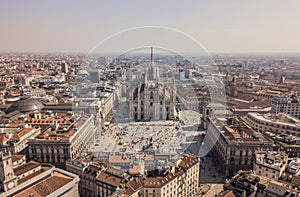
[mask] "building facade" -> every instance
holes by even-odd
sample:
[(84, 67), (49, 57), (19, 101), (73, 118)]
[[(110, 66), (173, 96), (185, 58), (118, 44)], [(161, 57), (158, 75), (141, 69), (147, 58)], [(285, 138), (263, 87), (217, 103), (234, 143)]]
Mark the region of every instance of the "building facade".
[(276, 152), (259, 152), (255, 154), (254, 171), (258, 175), (266, 177), (270, 179), (277, 180), (281, 177), (287, 166), (288, 157), (285, 153), (281, 152), (280, 153)]
[(156, 81), (149, 81), (142, 84), (136, 88), (133, 92), (131, 96), (130, 105), (130, 117), (135, 120), (171, 120), (175, 119), (174, 113), (176, 101), (176, 96), (173, 90), (170, 89), (163, 85), (163, 84)]
[(17, 185), (17, 177), (14, 173), (13, 168), (13, 163), (12, 161), (10, 152), (0, 152), (0, 192), (4, 192), (9, 190)]
[(46, 130), (40, 135), (37, 138), (28, 140), (29, 154), (29, 158), (36, 161), (43, 163), (50, 163), (65, 170), (66, 161), (70, 159), (75, 159), (85, 151), (89, 143), (93, 141), (96, 130), (94, 123), (94, 119), (93, 115), (89, 116), (83, 116), (79, 118), (73, 123), (67, 127), (59, 129), (59, 128), (54, 129), (50, 128)]
[(271, 108), (271, 113), (276, 113), (274, 114), (280, 113), (284, 113), (288, 114), (297, 118), (300, 118), (300, 104), (299, 99), (297, 96), (293, 95), (292, 97), (284, 96), (277, 96), (272, 99)]
[[(273, 143), (264, 138), (261, 133), (259, 133), (251, 129), (242, 123), (239, 123), (222, 118), (209, 117), (207, 120), (209, 125), (207, 133), (207, 141), (204, 141), (207, 146), (212, 146), (211, 153), (216, 161), (220, 164), (220, 168), (226, 176), (230, 176), (240, 170), (252, 170), (254, 162), (254, 156), (257, 150), (273, 150)], [(229, 122), (234, 123), (229, 126)]]
[(255, 173), (241, 171), (234, 178), (229, 181), (230, 183), (226, 185), (226, 189), (229, 189), (226, 191), (234, 191), (232, 192), (236, 195), (233, 196), (246, 196), (267, 197), (265, 196), (272, 197), (280, 197), (284, 196), (289, 197), (295, 197), (300, 195), (300, 190), (296, 182), (293, 181), (285, 182), (273, 180), (266, 177), (255, 174)]
[(129, 93), (129, 115), (130, 119), (137, 120), (171, 120), (175, 119), (174, 111), (176, 106), (176, 95), (175, 86), (173, 83), (173, 88), (169, 87), (160, 80), (159, 67), (154, 65), (153, 58), (153, 50), (151, 47), (151, 58), (150, 65), (146, 65), (143, 77), (139, 76), (141, 81), (131, 83), (132, 87), (128, 89)]
[(14, 153), (18, 153), (25, 149), (27, 147), (27, 143), (29, 139), (32, 139), (39, 135), (41, 130), (40, 128), (24, 128), (14, 133), (14, 134), (7, 142), (7, 144), (13, 152)]
[(170, 171), (162, 176), (150, 177), (139, 177), (132, 180), (127, 183), (124, 189), (124, 193), (128, 196), (133, 197), (137, 196), (150, 197), (160, 197), (193, 196), (197, 193), (198, 189), (199, 173), (199, 167), (200, 161), (197, 157), (190, 155), (183, 155), (182, 158), (170, 164)]
[(108, 164), (102, 163), (92, 155), (88, 155), (74, 160), (69, 160), (67, 163), (67, 170), (80, 176), (79, 192), (81, 196), (101, 196), (106, 197), (110, 196), (117, 197), (121, 196), (140, 197), (159, 197), (194, 196), (198, 190), (200, 161), (198, 157), (184, 154), (180, 159), (169, 164), (169, 168), (164, 173), (151, 176), (147, 175), (131, 175), (122, 170), (116, 169)]
[(129, 176), (123, 170), (119, 170), (99, 161), (99, 160), (92, 155), (87, 155), (87, 156), (68, 161), (66, 167), (67, 165), (67, 170), (73, 173), (78, 175), (80, 177), (79, 192), (81, 196), (96, 196), (107, 197), (112, 195), (118, 188), (122, 188), (125, 182), (129, 180)]

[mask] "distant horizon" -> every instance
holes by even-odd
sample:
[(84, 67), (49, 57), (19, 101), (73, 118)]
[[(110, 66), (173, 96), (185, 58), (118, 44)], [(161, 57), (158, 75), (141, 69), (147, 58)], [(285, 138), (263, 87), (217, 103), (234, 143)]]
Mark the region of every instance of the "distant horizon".
[[(300, 55), (300, 52), (207, 52), (209, 53), (202, 52), (196, 53), (198, 52), (185, 52), (185, 54), (190, 55), (199, 55), (203, 54), (218, 55)], [(34, 52), (10, 51), (0, 51), (0, 55), (9, 54), (16, 54), (20, 55), (24, 54), (43, 55), (57, 55), (55, 54), (62, 55), (86, 55), (90, 54), (88, 52), (84, 53), (86, 52)], [(92, 55), (115, 55), (119, 54), (120, 56), (120, 53), (116, 52), (106, 52), (104, 53), (90, 53), (91, 56)], [(128, 53), (131, 54), (147, 54), (147, 52), (134, 52), (132, 53)], [(167, 53), (157, 52), (154, 54), (165, 54)]]

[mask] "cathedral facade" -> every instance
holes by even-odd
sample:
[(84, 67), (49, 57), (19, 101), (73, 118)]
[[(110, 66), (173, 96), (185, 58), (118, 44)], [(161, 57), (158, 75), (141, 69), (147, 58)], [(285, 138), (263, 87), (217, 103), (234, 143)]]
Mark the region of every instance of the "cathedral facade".
[(176, 94), (174, 90), (160, 82), (159, 77), (159, 71), (158, 67), (155, 67), (153, 61), (153, 54), (151, 48), (151, 61), (150, 65), (145, 68), (144, 76), (144, 80), (133, 89), (130, 94), (130, 118), (137, 121), (148, 120), (174, 120), (175, 116)]

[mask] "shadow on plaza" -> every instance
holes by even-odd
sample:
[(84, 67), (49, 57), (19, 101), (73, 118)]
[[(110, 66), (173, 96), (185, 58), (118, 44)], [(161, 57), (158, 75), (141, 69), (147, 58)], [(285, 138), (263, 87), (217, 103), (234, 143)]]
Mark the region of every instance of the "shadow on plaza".
[[(201, 157), (200, 160), (200, 184), (223, 184), (225, 181), (225, 175), (221, 173), (222, 165), (213, 160), (215, 156), (210, 153), (208, 153), (205, 157)], [(198, 142), (189, 145), (184, 152), (189, 154), (191, 153), (199, 156), (199, 152), (201, 144), (203, 140), (203, 136), (195, 136), (191, 139), (196, 142)]]
[(221, 172), (222, 166), (222, 165), (214, 161), (215, 160), (214, 155), (211, 155), (210, 153), (204, 157), (201, 158), (200, 167), (200, 183), (203, 184), (211, 184), (224, 183), (226, 178), (224, 174)]
[(182, 129), (182, 130), (186, 132), (190, 132), (201, 131), (202, 128), (201, 127), (199, 124), (194, 124), (196, 125), (184, 126), (183, 124)]

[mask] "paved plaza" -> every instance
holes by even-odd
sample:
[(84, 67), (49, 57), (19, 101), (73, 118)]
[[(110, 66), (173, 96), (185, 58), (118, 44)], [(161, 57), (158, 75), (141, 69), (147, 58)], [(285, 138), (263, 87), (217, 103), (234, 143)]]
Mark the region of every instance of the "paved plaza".
[(97, 152), (110, 153), (114, 152), (121, 153), (154, 152), (172, 154), (180, 154), (184, 152), (193, 144), (199, 144), (195, 137), (201, 134), (198, 130), (200, 122), (200, 114), (194, 111), (188, 110), (186, 111), (179, 111), (178, 116), (179, 120), (175, 121), (152, 121), (138, 122), (122, 123), (122, 122), (110, 124), (93, 143), (90, 149), (91, 152)]

